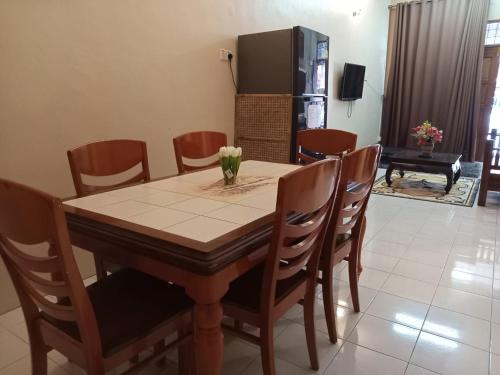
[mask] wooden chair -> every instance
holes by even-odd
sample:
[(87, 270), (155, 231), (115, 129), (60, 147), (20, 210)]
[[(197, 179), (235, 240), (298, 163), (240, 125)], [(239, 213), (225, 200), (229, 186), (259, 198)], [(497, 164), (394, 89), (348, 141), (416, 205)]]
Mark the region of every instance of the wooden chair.
[[(164, 347), (162, 353), (157, 350), (144, 361), (137, 364), (128, 373), (139, 370), (163, 357), (166, 350), (181, 345), (180, 356), (180, 371), (187, 374), (187, 346), (191, 336), (191, 315), (192, 303), (180, 288), (140, 272), (129, 269), (122, 270), (85, 288), (73, 254), (61, 201), (47, 194), (19, 184), (0, 179), (0, 252), (17, 292), (26, 321), (30, 342), (33, 375), (47, 375), (47, 352), (55, 349), (93, 375), (101, 375), (127, 361), (177, 331), (177, 338)], [(31, 245), (37, 244), (36, 253)], [(25, 246), (31, 248), (29, 253)]]
[[(146, 142), (135, 140), (106, 140), (87, 144), (68, 151), (67, 154), (75, 188), (78, 197), (80, 197), (125, 186), (133, 183), (146, 182), (150, 181), (150, 176), (147, 153)], [(82, 175), (97, 177), (109, 177), (127, 171), (140, 164), (141, 168), (139, 173), (132, 177), (124, 181), (118, 183), (102, 185), (93, 185), (84, 183)], [(98, 256), (94, 255), (97, 278), (100, 279), (106, 276), (108, 269), (110, 272), (119, 268)]]
[(306, 164), (320, 160), (312, 155), (313, 154), (318, 153), (324, 156), (328, 155), (335, 156), (341, 156), (347, 153), (354, 151), (356, 147), (357, 135), (353, 133), (335, 129), (311, 129), (297, 132), (297, 142), (296, 159), (297, 163)]
[(365, 212), (376, 175), (381, 149), (380, 145), (372, 145), (343, 156), (338, 189), (331, 218), (325, 239), (319, 267), (323, 274), (319, 281), (322, 285), (324, 307), (330, 341), (334, 343), (337, 341), (333, 295), (333, 267), (343, 260), (348, 260), (349, 280), (353, 305), (355, 312), (360, 312), (358, 290), (359, 264), (360, 252), (363, 241), (365, 226)]
[[(146, 182), (150, 181), (150, 176), (147, 153), (146, 142), (135, 140), (108, 140), (90, 143), (68, 151), (67, 153), (75, 188), (78, 196), (80, 197), (95, 193), (113, 189), (140, 182)], [(136, 175), (122, 182), (109, 185), (95, 185), (85, 184), (82, 179), (82, 175), (98, 177), (107, 177), (119, 174), (127, 171), (140, 164), (142, 170)]]
[[(299, 169), (279, 179), (278, 192), (272, 239), (269, 252), (264, 263), (231, 283), (229, 291), (223, 299), (224, 314), (235, 319), (235, 327), (226, 327), (242, 338), (261, 346), (263, 371), (265, 375), (275, 374), (273, 335), (273, 327), (276, 321), (298, 302), (304, 299), (304, 315), (307, 345), (312, 368), (316, 371), (319, 367), (316, 347), (314, 323), (314, 301), (319, 258), (337, 184), (337, 177), (340, 160), (326, 160)], [(255, 336), (242, 330), (244, 323), (260, 328), (260, 336)], [(291, 220), (292, 213), (297, 220)]]
[(223, 133), (211, 131), (199, 131), (184, 134), (173, 138), (173, 142), (177, 166), (179, 174), (208, 167), (219, 163), (218, 158), (216, 161), (203, 165), (194, 165), (185, 163), (184, 158), (193, 160), (211, 157), (219, 152), (220, 147), (227, 146), (227, 136)]
[(495, 191), (500, 191), (500, 149), (494, 147), (494, 140), (488, 140), (485, 145), (485, 149), (483, 161), (483, 165), (478, 202), (478, 206), (485, 206), (487, 197), (488, 190)]

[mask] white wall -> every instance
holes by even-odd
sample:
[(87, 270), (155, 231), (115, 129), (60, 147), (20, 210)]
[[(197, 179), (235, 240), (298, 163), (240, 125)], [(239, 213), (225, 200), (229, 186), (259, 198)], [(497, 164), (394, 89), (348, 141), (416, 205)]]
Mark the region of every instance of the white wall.
[[(331, 39), (329, 126), (358, 132), (360, 145), (376, 142), (379, 135), (386, 47), (389, 0), (181, 0), (1, 0), (0, 9), (0, 176), (26, 183), (60, 196), (68, 196), (74, 193), (65, 153), (68, 149), (92, 140), (111, 138), (137, 138), (147, 141), (153, 178), (176, 172), (171, 140), (174, 135), (197, 129), (213, 129), (227, 132), (233, 138), (234, 92), (227, 63), (218, 60), (218, 48), (228, 48), (235, 51), (237, 35), (302, 25), (330, 35)], [(339, 78), (345, 61), (367, 65), (364, 99), (355, 102), (352, 119), (346, 117), (347, 104), (337, 101)], [(14, 300), (2, 297), (12, 293), (4, 270), (0, 269), (0, 311)], [(352, 11), (362, 8), (361, 15), (353, 18)]]

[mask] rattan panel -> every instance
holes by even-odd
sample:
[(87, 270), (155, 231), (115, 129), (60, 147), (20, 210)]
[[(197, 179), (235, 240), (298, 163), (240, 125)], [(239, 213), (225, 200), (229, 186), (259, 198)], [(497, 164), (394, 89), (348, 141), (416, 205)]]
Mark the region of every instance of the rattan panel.
[(290, 158), (291, 137), (292, 99), (292, 95), (252, 95), (245, 94), (236, 96), (235, 123), (235, 144), (243, 148), (243, 154), (245, 159), (259, 160), (275, 162), (289, 162)]

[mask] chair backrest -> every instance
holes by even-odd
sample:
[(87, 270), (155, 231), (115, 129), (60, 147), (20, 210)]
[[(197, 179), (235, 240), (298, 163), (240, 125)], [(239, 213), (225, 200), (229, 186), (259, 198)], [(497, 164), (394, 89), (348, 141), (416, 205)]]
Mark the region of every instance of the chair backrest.
[(184, 158), (193, 160), (209, 158), (213, 156), (219, 152), (220, 147), (227, 146), (227, 136), (223, 133), (211, 131), (200, 131), (196, 132), (190, 132), (173, 138), (173, 142), (177, 166), (179, 174), (213, 165), (216, 165), (220, 162), (217, 160), (204, 165), (185, 164)]
[[(284, 176), (279, 179), (276, 209), (271, 246), (266, 262), (263, 283), (263, 289), (261, 305), (264, 310), (270, 311), (275, 305), (275, 299), (277, 282), (294, 277), (306, 266), (311, 281), (316, 285), (316, 276), (321, 249), (326, 229), (331, 213), (341, 161), (336, 159), (322, 161), (303, 167)], [(293, 220), (292, 215), (296, 217), (299, 221)]]
[[(137, 182), (146, 182), (150, 180), (150, 176), (146, 143), (142, 141), (134, 140), (112, 140), (100, 141), (87, 144), (68, 151), (67, 153), (71, 171), (75, 188), (78, 196), (84, 196), (93, 193), (123, 186)], [(82, 175), (97, 177), (107, 177), (119, 174), (127, 171), (138, 165), (142, 166), (140, 172), (134, 176), (118, 183), (103, 185), (97, 185), (87, 184), (83, 182)]]
[(346, 153), (352, 152), (356, 149), (357, 135), (349, 132), (336, 129), (311, 129), (297, 132), (297, 142), (296, 159), (297, 163), (308, 164), (319, 160), (307, 153), (319, 153), (324, 155), (341, 156)]
[[(53, 319), (77, 323), (82, 341), (88, 352), (101, 355), (101, 343), (94, 311), (84, 285), (73, 254), (61, 201), (47, 194), (16, 183), (0, 179), (0, 253), (16, 289), (26, 320), (30, 337), (40, 328), (36, 326), (42, 312)], [(57, 298), (62, 303), (56, 303)]]
[(358, 241), (364, 216), (376, 175), (381, 151), (381, 145), (371, 145), (348, 154), (343, 157), (338, 189), (330, 222), (324, 244), (325, 252), (334, 249), (337, 237), (349, 233), (354, 241)]

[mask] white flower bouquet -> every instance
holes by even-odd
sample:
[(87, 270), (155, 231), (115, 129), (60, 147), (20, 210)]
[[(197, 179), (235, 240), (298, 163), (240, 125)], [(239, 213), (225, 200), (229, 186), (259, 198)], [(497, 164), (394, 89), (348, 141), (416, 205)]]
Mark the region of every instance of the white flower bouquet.
[(236, 147), (229, 146), (227, 147), (221, 147), (219, 150), (219, 159), (223, 174), (224, 180), (225, 185), (231, 185), (235, 183), (241, 160), (242, 151), (241, 147)]

